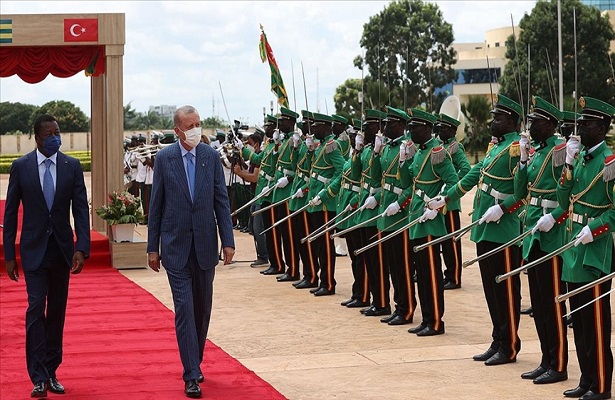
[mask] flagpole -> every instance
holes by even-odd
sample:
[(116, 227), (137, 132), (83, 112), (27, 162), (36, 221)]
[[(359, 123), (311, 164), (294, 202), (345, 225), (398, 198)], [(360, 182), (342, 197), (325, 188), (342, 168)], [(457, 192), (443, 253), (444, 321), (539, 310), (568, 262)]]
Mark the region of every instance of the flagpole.
[(558, 74), (559, 100), (559, 107), (560, 111), (564, 111), (563, 76), (563, 65), (562, 42), (562, 34), (561, 11), (561, 0), (557, 0), (557, 5), (558, 31), (558, 47), (559, 57)]

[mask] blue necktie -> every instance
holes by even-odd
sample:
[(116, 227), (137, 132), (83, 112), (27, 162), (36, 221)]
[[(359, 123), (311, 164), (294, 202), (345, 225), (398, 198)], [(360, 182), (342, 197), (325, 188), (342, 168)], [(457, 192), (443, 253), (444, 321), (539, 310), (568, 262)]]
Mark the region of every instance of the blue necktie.
[(194, 158), (193, 154), (189, 152), (187, 154), (186, 152), (187, 164), (187, 169), (188, 179), (190, 190), (191, 199), (195, 198), (194, 197), (195, 174), (195, 166), (193, 158)]
[(52, 161), (51, 159), (45, 159), (45, 171), (43, 179), (43, 193), (48, 209), (51, 210), (53, 204), (55, 192), (53, 178), (51, 173), (50, 168)]

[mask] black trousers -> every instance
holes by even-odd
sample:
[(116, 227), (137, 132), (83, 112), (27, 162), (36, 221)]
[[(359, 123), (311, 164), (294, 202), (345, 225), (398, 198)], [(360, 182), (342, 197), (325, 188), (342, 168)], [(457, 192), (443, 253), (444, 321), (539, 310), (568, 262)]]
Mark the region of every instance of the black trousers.
[[(278, 225), (277, 227), (270, 229), (265, 233), (266, 237), (266, 242), (268, 255), (271, 268), (275, 268), (278, 272), (284, 272), (286, 265), (283, 258), (282, 251), (282, 243), (280, 227)], [(271, 208), (262, 214), (265, 229), (269, 228), (278, 220), (275, 212), (275, 208)], [(269, 202), (263, 202), (261, 208), (268, 207), (271, 203)]]
[(351, 260), (351, 267), (354, 280), (352, 286), (352, 294), (351, 298), (364, 302), (369, 302), (370, 298), (369, 286), (369, 282), (367, 278), (367, 266), (365, 252), (355, 256), (354, 251), (360, 248), (361, 240), (359, 230), (353, 230), (344, 235), (348, 248), (349, 255)]
[[(561, 281), (562, 261), (560, 257), (556, 256), (528, 270), (528, 281), (534, 320), (540, 344), (542, 356), (540, 366), (546, 369), (553, 369), (559, 372), (567, 371), (568, 355), (567, 326), (563, 317), (566, 313), (565, 302), (557, 303), (554, 298), (565, 292), (565, 283)], [(541, 250), (538, 242), (534, 242), (527, 261), (530, 262), (548, 254)]]
[[(314, 255), (320, 268), (320, 287), (332, 291), (335, 289), (336, 283), (334, 276), (335, 272), (335, 264), (336, 260), (334, 243), (331, 237), (331, 231), (329, 231), (312, 242), (314, 250)], [(330, 211), (318, 211), (309, 214), (312, 227), (320, 227), (335, 217), (335, 213)]]
[[(287, 273), (293, 277), (299, 277), (300, 274), (299, 269), (299, 250), (296, 246), (295, 236), (297, 234), (294, 229), (293, 218), (289, 218), (279, 226), (279, 230), (283, 249), (282, 250), (285, 263), (287, 267)], [(284, 203), (274, 207), (277, 220), (281, 220), (291, 214), (291, 213), (288, 207), (288, 203)]]
[(293, 220), (292, 226), (295, 232), (293, 237), (296, 249), (298, 249), (303, 271), (303, 278), (313, 284), (318, 282), (318, 276), (319, 268), (318, 261), (314, 255), (314, 248), (312, 243), (307, 241), (305, 243), (301, 243), (301, 239), (310, 234), (313, 230), (310, 224), (309, 214), (305, 210), (292, 218)]
[[(442, 255), (445, 263), (444, 278), (445, 282), (451, 282), (457, 285), (461, 285), (462, 263), (462, 251), (461, 240), (455, 241), (451, 238), (441, 243)], [(448, 233), (455, 232), (461, 228), (460, 221), (460, 210), (454, 210), (452, 211), (448, 211), (444, 214), (446, 227)]]
[[(417, 304), (413, 279), (414, 269), (411, 258), (414, 254), (412, 248), (408, 230), (404, 230), (404, 232), (390, 238), (382, 243), (383, 253), (383, 260), (385, 264), (385, 269), (389, 270), (394, 291), (395, 313), (407, 320), (413, 320), (414, 312), (416, 308)], [(386, 236), (391, 232), (381, 232), (379, 236)]]
[[(611, 392), (613, 372), (613, 357), (611, 347), (611, 315), (610, 294), (588, 306), (572, 314), (574, 339), (577, 357), (581, 372), (581, 376), (579, 385), (596, 393)], [(570, 298), (570, 305), (572, 312), (610, 290), (613, 282), (610, 280), (604, 283)], [(568, 283), (568, 287), (571, 291), (586, 284), (584, 283)]]
[[(492, 324), (492, 339), (491, 348), (502, 353), (511, 359), (515, 358), (521, 347), (521, 343), (518, 333), (520, 317), (520, 305), (521, 299), (519, 274), (501, 283), (495, 281), (496, 276), (506, 273), (520, 266), (520, 248), (516, 246), (511, 246), (479, 262), (479, 265), (485, 298), (487, 303)], [(502, 244), (488, 241), (481, 241), (476, 243), (478, 256), (483, 254), (500, 246)]]
[[(382, 244), (380, 244), (364, 252), (368, 282), (368, 286), (372, 296), (372, 304), (379, 309), (387, 307), (390, 307), (390, 289), (389, 272), (385, 265)], [(360, 240), (359, 247), (363, 247), (382, 237), (376, 227), (363, 227), (355, 230), (359, 235), (356, 237)]]
[(26, 362), (29, 375), (32, 383), (41, 382), (56, 377), (56, 371), (62, 361), (63, 345), (63, 331), (64, 327), (70, 274), (70, 268), (53, 234), (48, 239), (46, 251), (41, 265), (34, 271), (24, 271), (28, 300), (28, 307), (26, 313)]
[[(416, 254), (417, 286), (422, 315), (422, 323), (438, 331), (444, 329), (444, 323), (442, 317), (444, 313), (444, 294), (443, 283), (442, 262), (440, 257), (439, 245), (433, 245), (422, 250)], [(430, 235), (426, 237), (413, 239), (413, 245), (421, 245), (436, 238)]]

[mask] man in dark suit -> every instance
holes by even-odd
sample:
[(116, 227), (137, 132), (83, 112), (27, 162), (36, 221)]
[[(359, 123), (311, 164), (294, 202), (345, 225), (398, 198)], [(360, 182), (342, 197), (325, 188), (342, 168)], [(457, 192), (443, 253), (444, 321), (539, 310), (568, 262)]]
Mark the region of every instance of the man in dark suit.
[[(15, 249), (19, 205), (23, 203), (23, 218), (20, 250), (28, 297), (28, 308), (26, 312), (26, 359), (29, 376), (34, 385), (31, 397), (46, 397), (48, 388), (54, 393), (65, 393), (64, 387), (56, 379), (56, 371), (62, 361), (62, 343), (70, 273), (77, 274), (82, 270), (85, 260), (89, 256), (90, 244), (89, 210), (83, 172), (79, 161), (58, 151), (61, 143), (59, 126), (54, 117), (45, 114), (37, 118), (34, 124), (34, 132), (37, 149), (15, 160), (11, 166), (5, 206), (3, 238), (7, 274), (11, 280), (18, 281), (19, 271)], [(71, 207), (77, 241), (75, 246), (69, 216)]]
[(174, 115), (175, 131), (180, 140), (177, 144), (166, 147), (158, 152), (154, 174), (148, 225), (148, 266), (158, 273), (162, 261), (166, 270), (174, 301), (176, 334), (183, 368), (184, 391), (187, 397), (201, 397), (199, 384), (204, 378), (200, 368), (211, 314), (213, 283), (218, 257), (217, 225), (223, 248), (224, 264), (230, 264), (234, 254), (234, 239), (225, 179), (218, 153), (212, 147), (199, 143), (201, 135), (201, 125), (199, 113), (192, 106), (182, 106)]

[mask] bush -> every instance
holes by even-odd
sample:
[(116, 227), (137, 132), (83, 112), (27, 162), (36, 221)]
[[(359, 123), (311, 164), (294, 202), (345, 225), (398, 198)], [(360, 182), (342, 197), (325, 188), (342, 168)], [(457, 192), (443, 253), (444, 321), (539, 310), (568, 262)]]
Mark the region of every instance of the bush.
[[(64, 153), (75, 158), (79, 160), (82, 166), (84, 172), (87, 171), (91, 171), (91, 153), (86, 151), (73, 151), (71, 152)], [(24, 154), (2, 154), (0, 157), (0, 174), (9, 174), (12, 162), (22, 156)]]

